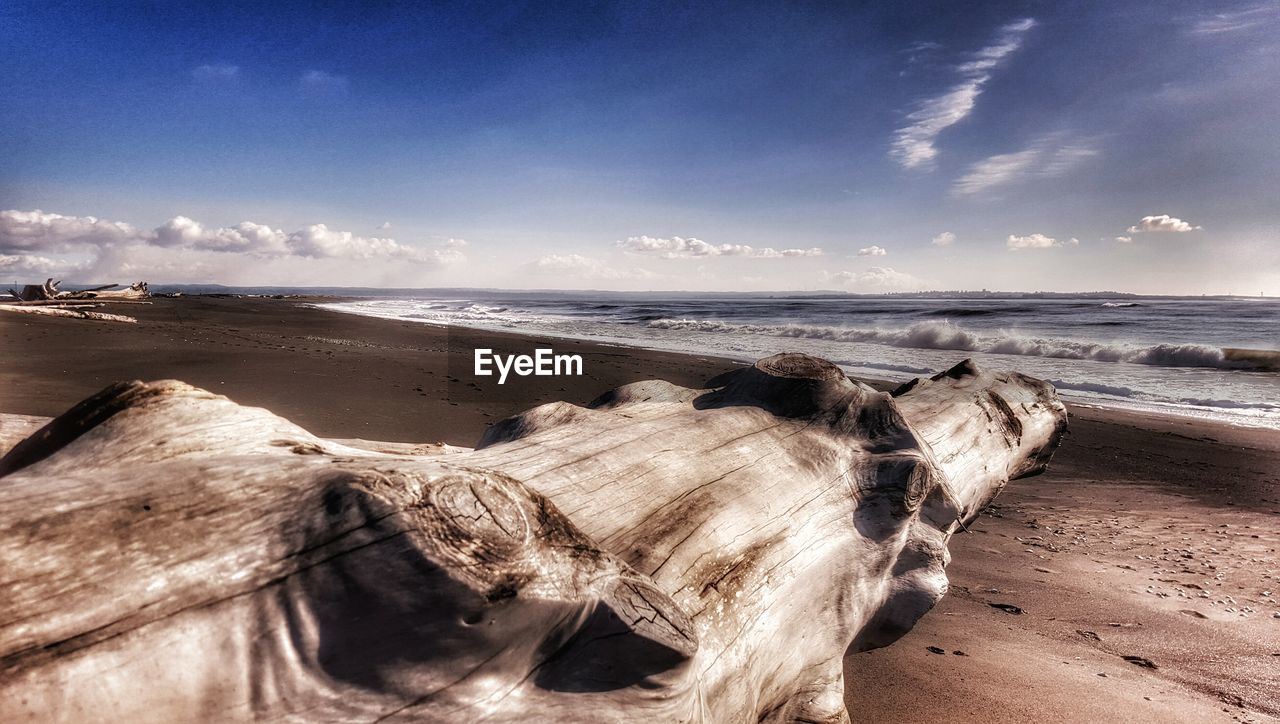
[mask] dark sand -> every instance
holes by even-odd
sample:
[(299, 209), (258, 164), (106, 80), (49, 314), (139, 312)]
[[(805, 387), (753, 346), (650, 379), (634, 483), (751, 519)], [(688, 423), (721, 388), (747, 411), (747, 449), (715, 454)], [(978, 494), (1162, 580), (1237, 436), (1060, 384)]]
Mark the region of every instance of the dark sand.
[[(846, 660), (847, 700), (854, 721), (1137, 721), (1274, 720), (1280, 713), (1280, 432), (1076, 407), (1068, 436), (1046, 475), (1012, 483), (988, 513), (952, 541), (951, 592), (913, 631), (892, 646)], [(729, 361), (558, 340), (545, 340), (344, 315), (306, 307), (297, 300), (189, 298), (109, 309), (140, 318), (132, 325), (0, 313), (0, 412), (53, 416), (115, 380), (175, 378), (271, 410), (322, 436), (472, 445), (488, 424), (536, 404), (560, 399), (580, 404), (619, 384), (656, 377), (692, 387), (735, 364)], [(524, 378), (501, 386), (471, 377), (472, 350), (477, 346), (528, 354), (537, 345), (584, 356), (586, 374), (579, 378)], [(1123, 656), (1143, 657), (1157, 668), (1129, 663)], [(1022, 614), (1007, 613), (991, 603), (1016, 605)]]

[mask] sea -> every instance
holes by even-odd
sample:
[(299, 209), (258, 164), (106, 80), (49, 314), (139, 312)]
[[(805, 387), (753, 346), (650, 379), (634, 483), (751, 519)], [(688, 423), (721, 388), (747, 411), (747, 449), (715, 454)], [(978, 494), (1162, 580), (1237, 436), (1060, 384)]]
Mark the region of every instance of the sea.
[(1068, 402), (1217, 420), (1233, 424), (1280, 429), (1280, 299), (1264, 298), (1053, 296), (879, 296), (758, 294), (689, 294), (440, 290), (422, 291), (319, 305), (340, 312), (432, 324), (548, 336), (752, 361), (782, 351), (802, 352), (832, 360), (854, 377), (899, 382), (939, 372), (968, 357), (992, 369), (1015, 370), (1052, 382)]

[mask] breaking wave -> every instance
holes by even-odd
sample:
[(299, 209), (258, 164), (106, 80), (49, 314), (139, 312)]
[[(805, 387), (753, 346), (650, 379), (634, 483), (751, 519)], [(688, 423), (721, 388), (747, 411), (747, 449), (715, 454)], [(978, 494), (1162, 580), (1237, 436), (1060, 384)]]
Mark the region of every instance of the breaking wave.
[(1216, 346), (1193, 344), (1161, 344), (1142, 346), (1063, 339), (1027, 337), (1005, 332), (998, 336), (980, 335), (947, 321), (921, 322), (902, 329), (863, 329), (793, 324), (787, 325), (758, 325), (706, 320), (663, 318), (647, 322), (649, 328), (714, 333), (731, 333), (881, 344), (905, 348), (948, 350), (1109, 362), (1121, 362), (1154, 366), (1268, 370), (1280, 369), (1280, 352), (1261, 350), (1225, 350)]

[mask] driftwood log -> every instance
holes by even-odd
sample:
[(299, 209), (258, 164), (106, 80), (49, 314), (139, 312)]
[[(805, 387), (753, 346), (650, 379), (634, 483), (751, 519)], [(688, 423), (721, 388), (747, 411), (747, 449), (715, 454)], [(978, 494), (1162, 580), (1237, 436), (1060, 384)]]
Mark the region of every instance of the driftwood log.
[(619, 387), (585, 408), (559, 402), (542, 406), (493, 426), (476, 450), (320, 439), (279, 417), (177, 382), (118, 384), (83, 402), (15, 446), (0, 462), (0, 720), (149, 721), (239, 720), (358, 721), (846, 721), (840, 663), (846, 654), (887, 644), (905, 632), (946, 592), (947, 541), (1011, 479), (1042, 471), (1066, 426), (1066, 414), (1051, 385), (1018, 374), (986, 373), (968, 363), (887, 394), (851, 381), (833, 364), (800, 355), (779, 355), (720, 377), (699, 391), (654, 381)]
[(136, 323), (136, 318), (116, 314), (88, 311), (90, 308), (103, 306), (102, 302), (127, 303), (150, 303), (140, 301), (151, 296), (146, 282), (138, 282), (124, 289), (112, 290), (118, 284), (111, 284), (89, 289), (74, 291), (63, 291), (58, 289), (60, 282), (50, 278), (42, 285), (25, 285), (21, 291), (9, 289), (10, 300), (0, 300), (0, 311), (47, 316), (54, 316), (117, 322)]
[(136, 323), (137, 319), (131, 316), (100, 312), (88, 311), (88, 309), (99, 305), (71, 304), (50, 306), (40, 305), (12, 304), (0, 303), (0, 311), (30, 315), (53, 316), (115, 322)]
[(9, 289), (9, 294), (16, 301), (84, 300), (93, 299), (106, 301), (115, 300), (130, 300), (143, 299), (150, 296), (148, 285), (145, 281), (137, 282), (124, 289), (114, 290), (119, 284), (110, 284), (88, 289), (73, 291), (59, 290), (61, 282), (49, 277), (43, 285), (26, 285), (20, 290)]

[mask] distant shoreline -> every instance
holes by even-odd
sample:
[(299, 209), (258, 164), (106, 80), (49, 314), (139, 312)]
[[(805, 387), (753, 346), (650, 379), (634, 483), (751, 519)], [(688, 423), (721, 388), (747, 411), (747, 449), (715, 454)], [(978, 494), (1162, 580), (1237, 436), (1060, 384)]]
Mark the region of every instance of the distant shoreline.
[[(266, 296), (283, 295), (309, 297), (386, 298), (428, 293), (501, 293), (572, 296), (576, 295), (634, 297), (646, 296), (743, 298), (764, 297), (787, 299), (860, 298), (1003, 300), (1034, 299), (1105, 299), (1279, 301), (1280, 296), (1227, 294), (1149, 294), (1108, 290), (1063, 292), (1030, 291), (944, 290), (890, 292), (867, 294), (835, 290), (776, 290), (754, 291), (642, 290), (565, 289), (545, 288), (517, 289), (481, 287), (367, 287), (187, 284), (151, 283), (150, 288), (158, 294)], [(97, 282), (66, 282), (61, 288), (71, 290), (101, 286)], [(35, 280), (22, 283), (38, 283), (44, 280)]]

